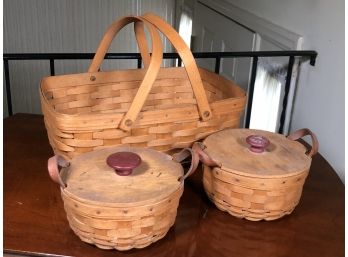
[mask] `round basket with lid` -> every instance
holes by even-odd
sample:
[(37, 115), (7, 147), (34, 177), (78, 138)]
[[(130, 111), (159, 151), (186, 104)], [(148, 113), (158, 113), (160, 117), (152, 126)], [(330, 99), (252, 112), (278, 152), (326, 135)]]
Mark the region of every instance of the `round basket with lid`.
[[(291, 213), (299, 202), (302, 193), (302, 189), (310, 168), (312, 157), (318, 151), (318, 142), (315, 135), (308, 129), (300, 129), (287, 137), (283, 135), (265, 131), (248, 129), (228, 129), (214, 134), (205, 139), (202, 143), (194, 143), (194, 151), (204, 163), (204, 171), (203, 180), (204, 188), (208, 196), (218, 208), (229, 213), (234, 216), (251, 220), (274, 220)], [(306, 135), (311, 135), (313, 147), (309, 150), (296, 140)]]
[[(185, 175), (182, 167), (179, 162), (184, 158), (177, 156), (175, 160), (169, 155), (145, 148), (115, 147), (117, 148), (108, 148), (79, 155), (72, 159), (69, 163), (59, 156), (55, 156), (49, 159), (48, 168), (51, 178), (61, 185), (61, 193), (70, 227), (79, 236), (82, 241), (93, 244), (102, 249), (108, 249), (127, 250), (133, 248), (143, 248), (165, 236), (169, 229), (174, 223), (180, 198), (183, 192), (183, 181), (195, 168), (191, 167)], [(59, 166), (63, 167), (59, 172)]]

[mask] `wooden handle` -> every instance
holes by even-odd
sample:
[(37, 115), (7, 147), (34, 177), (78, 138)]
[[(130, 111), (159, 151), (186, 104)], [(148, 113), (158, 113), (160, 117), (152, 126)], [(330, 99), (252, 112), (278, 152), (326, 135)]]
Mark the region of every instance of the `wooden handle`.
[[(144, 23), (149, 30), (151, 34), (152, 39), (159, 37), (157, 31), (147, 22), (143, 18), (135, 16), (125, 16), (116, 21), (111, 24), (105, 33), (98, 47), (95, 55), (89, 67), (88, 72), (98, 72), (106, 54), (114, 38), (121, 29), (130, 23), (135, 23), (134, 28), (137, 42), (144, 62), (144, 66), (148, 68), (150, 65), (150, 57), (147, 51), (147, 43), (144, 31)], [(152, 49), (157, 48), (161, 48), (161, 57), (162, 55), (162, 45), (159, 39), (160, 44), (156, 41), (157, 42), (152, 41)], [(154, 37), (153, 34), (157, 34)], [(144, 50), (146, 46), (146, 51)]]
[[(172, 44), (177, 51), (183, 62), (193, 89), (196, 99), (200, 116), (203, 121), (208, 120), (212, 118), (212, 114), (207, 98), (201, 78), (199, 71), (194, 58), (190, 49), (174, 28), (160, 17), (155, 15), (151, 13), (147, 13), (141, 16), (152, 24), (166, 36)], [(138, 34), (140, 38), (143, 35), (139, 33)], [(145, 56), (147, 53), (144, 53)]]
[(144, 64), (144, 68), (148, 68), (150, 63), (151, 57), (148, 51), (148, 47), (146, 38), (144, 30), (144, 26), (143, 22), (135, 22), (134, 24), (134, 28), (136, 39), (140, 54), (141, 54), (143, 63)]
[(56, 155), (48, 159), (48, 171), (50, 176), (53, 181), (59, 184), (63, 188), (67, 187), (66, 186), (60, 175), (60, 171), (59, 166), (62, 167), (67, 167), (71, 164), (68, 162), (62, 157), (58, 155)]
[[(142, 20), (148, 29), (149, 29), (152, 40), (152, 54), (148, 68), (143, 80), (127, 112), (120, 122), (119, 128), (125, 131), (129, 131), (137, 118), (151, 90), (152, 86), (155, 81), (161, 65), (163, 55), (162, 46), (161, 40), (157, 31), (153, 26), (144, 19), (140, 17), (136, 18)], [(140, 35), (137, 39), (140, 42), (145, 42), (139, 45), (144, 45), (147, 49), (145, 34), (142, 26), (136, 25), (135, 29), (142, 30), (143, 33), (139, 33), (136, 35)], [(140, 36), (142, 35), (143, 37), (141, 40)]]
[(312, 147), (309, 149), (308, 150), (306, 154), (310, 157), (314, 156), (318, 151), (319, 145), (319, 143), (316, 136), (311, 130), (307, 128), (303, 128), (296, 131), (289, 135), (288, 136), (287, 138), (291, 140), (296, 140), (310, 134), (312, 142)]
[[(131, 22), (142, 21), (149, 30), (152, 40), (152, 53), (146, 73), (140, 86), (128, 111), (122, 119), (118, 127), (123, 130), (129, 131), (134, 123), (146, 100), (159, 71), (162, 60), (163, 53), (161, 40), (157, 31), (153, 26), (142, 17), (126, 16), (115, 22), (109, 27), (102, 40), (98, 48), (94, 58), (88, 71), (91, 72), (97, 72), (111, 43), (114, 37), (120, 29)], [(146, 38), (138, 36), (137, 39), (140, 45), (144, 44), (146, 48)], [(135, 23), (135, 30), (144, 32), (141, 25)], [(138, 35), (142, 35), (142, 33), (138, 31)], [(144, 60), (146, 60), (145, 56)]]
[[(184, 64), (196, 98), (199, 114), (202, 120), (208, 120), (212, 118), (212, 114), (205, 92), (201, 78), (194, 58), (189, 48), (177, 32), (167, 23), (158, 16), (149, 13), (141, 16), (146, 20), (160, 30), (171, 42), (178, 52)], [(142, 88), (140, 87), (138, 92), (133, 101), (127, 113), (121, 121), (119, 128), (125, 131), (129, 131), (134, 123), (147, 98), (148, 94), (142, 93)], [(144, 52), (141, 56), (148, 56), (145, 34), (144, 32), (138, 32), (144, 28), (138, 24), (135, 28), (139, 31), (136, 33), (138, 42), (145, 42), (139, 45), (145, 46), (139, 50)], [(154, 53), (155, 50), (153, 46), (153, 53), (150, 59), (155, 58)], [(147, 91), (151, 91), (149, 87)]]

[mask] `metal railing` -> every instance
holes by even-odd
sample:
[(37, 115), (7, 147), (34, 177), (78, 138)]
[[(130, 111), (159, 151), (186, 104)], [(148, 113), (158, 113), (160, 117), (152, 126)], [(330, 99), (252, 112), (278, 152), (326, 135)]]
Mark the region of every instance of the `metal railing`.
[[(285, 85), (285, 89), (280, 120), (279, 133), (283, 132), (286, 110), (293, 68), (296, 56), (304, 61), (309, 59), (310, 65), (314, 66), (316, 61), (317, 53), (316, 51), (249, 51), (247, 52), (201, 52), (193, 53), (193, 56), (197, 59), (215, 59), (215, 64), (214, 71), (219, 75), (221, 63), (221, 59), (226, 58), (252, 58), (252, 64), (248, 90), (248, 103), (246, 109), (246, 118), (245, 127), (249, 128), (253, 95), (258, 62), (260, 57), (289, 57)], [(17, 53), (13, 54), (3, 54), (5, 82), (9, 116), (13, 115), (10, 78), (9, 61), (14, 60), (48, 60), (50, 65), (50, 75), (55, 76), (55, 60), (74, 60), (93, 59), (95, 53), (28, 53), (20, 54)], [(137, 59), (137, 68), (141, 68), (142, 61), (140, 53), (107, 53), (104, 59)], [(163, 53), (163, 59), (177, 59), (179, 67), (181, 64), (181, 59), (177, 53)]]

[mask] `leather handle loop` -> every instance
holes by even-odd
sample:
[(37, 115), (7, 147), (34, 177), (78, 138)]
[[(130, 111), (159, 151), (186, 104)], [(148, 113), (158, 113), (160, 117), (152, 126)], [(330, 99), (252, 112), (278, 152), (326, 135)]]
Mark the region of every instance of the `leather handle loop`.
[(296, 131), (287, 136), (287, 138), (294, 141), (307, 135), (310, 135), (311, 137), (312, 143), (312, 147), (309, 149), (308, 150), (306, 154), (310, 157), (314, 156), (318, 151), (319, 147), (319, 143), (316, 136), (311, 130), (307, 128), (303, 128)]
[[(197, 102), (199, 114), (202, 120), (206, 121), (212, 118), (212, 114), (202, 81), (197, 65), (190, 49), (185, 42), (173, 27), (161, 18), (151, 13), (147, 13), (141, 16), (153, 25), (167, 37), (177, 51), (183, 62), (195, 96)], [(144, 56), (149, 53), (144, 52)], [(143, 36), (139, 33), (139, 37)]]
[(199, 142), (195, 142), (192, 147), (193, 148), (186, 148), (181, 151), (178, 153), (173, 155), (173, 160), (177, 162), (180, 162), (187, 158), (187, 157), (191, 155), (191, 159), (192, 158), (190, 167), (186, 174), (180, 178), (179, 177), (179, 181), (183, 181), (188, 177), (192, 175), (196, 170), (198, 166), (200, 161), (201, 161), (206, 165), (212, 167), (221, 167), (221, 165), (220, 165), (211, 158), (203, 151), (204, 147), (204, 145), (203, 144)]
[(183, 150), (178, 153), (173, 155), (173, 160), (177, 162), (180, 162), (187, 158), (187, 157), (191, 155), (191, 159), (192, 158), (190, 167), (184, 176), (180, 177), (179, 180), (181, 182), (185, 181), (184, 180), (195, 172), (199, 164), (199, 156), (190, 148), (184, 148)]
[(195, 142), (192, 147), (193, 151), (199, 156), (199, 160), (204, 164), (210, 167), (221, 167), (221, 164), (211, 158), (204, 150), (206, 148), (202, 142)]
[(71, 164), (70, 163), (66, 161), (63, 157), (59, 155), (56, 155), (48, 159), (48, 171), (50, 176), (53, 181), (59, 184), (63, 188), (67, 187), (60, 175), (59, 165), (61, 167), (67, 167)]

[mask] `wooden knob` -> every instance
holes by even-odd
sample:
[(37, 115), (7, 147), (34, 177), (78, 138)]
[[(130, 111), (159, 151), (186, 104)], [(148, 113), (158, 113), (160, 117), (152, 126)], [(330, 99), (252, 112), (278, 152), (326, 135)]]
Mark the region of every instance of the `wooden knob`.
[(249, 150), (255, 153), (262, 153), (270, 143), (270, 142), (266, 137), (258, 135), (251, 135), (246, 138), (246, 141), (250, 146)]
[(141, 160), (140, 156), (132, 152), (119, 152), (112, 154), (107, 158), (106, 162), (109, 166), (115, 170), (116, 174), (117, 174), (121, 176), (127, 176), (131, 174), (133, 170), (141, 164)]

